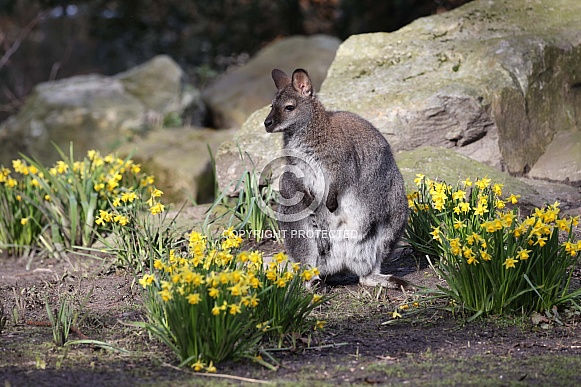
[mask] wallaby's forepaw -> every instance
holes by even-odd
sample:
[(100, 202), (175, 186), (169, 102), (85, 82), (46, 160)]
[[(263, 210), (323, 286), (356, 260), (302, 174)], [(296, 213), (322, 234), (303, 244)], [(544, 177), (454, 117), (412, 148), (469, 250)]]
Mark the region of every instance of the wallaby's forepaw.
[(376, 274), (371, 274), (364, 277), (360, 277), (359, 283), (362, 285), (374, 287), (379, 285), (387, 288), (398, 289), (402, 288), (407, 290), (414, 287), (407, 281), (401, 278), (392, 275)]

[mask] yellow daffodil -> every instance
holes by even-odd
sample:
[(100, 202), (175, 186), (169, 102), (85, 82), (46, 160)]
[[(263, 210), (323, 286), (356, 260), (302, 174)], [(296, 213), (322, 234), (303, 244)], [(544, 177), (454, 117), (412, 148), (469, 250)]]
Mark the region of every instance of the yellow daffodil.
[(547, 238), (543, 237), (538, 237), (536, 243), (535, 241), (534, 245), (540, 245), (538, 246), (542, 247), (546, 245)]
[(191, 294), (186, 297), (188, 301), (189, 304), (195, 305), (201, 302), (201, 297), (199, 293), (193, 293), (195, 294)]
[[(270, 270), (267, 270), (265, 274), (266, 274), (266, 278), (271, 281), (275, 281), (277, 278), (277, 274), (276, 270), (272, 269), (268, 269)], [(309, 278), (310, 280), (310, 277)]]
[(300, 276), (304, 281), (308, 281), (319, 274), (319, 272), (317, 268), (312, 268), (303, 271)]
[(138, 282), (145, 288), (151, 284), (154, 280), (155, 278), (153, 275), (149, 274), (145, 274)]
[(163, 267), (163, 263), (160, 259), (156, 259), (155, 261), (154, 259), (154, 268), (159, 269), (157, 270), (161, 270)]
[(521, 248), (517, 253), (517, 257), (521, 260), (527, 260), (529, 257), (529, 253), (533, 252), (531, 250), (523, 249)]
[(137, 194), (135, 192), (131, 191), (130, 192), (126, 192), (121, 195), (121, 201), (125, 203), (129, 202), (130, 203), (131, 203), (138, 198)]
[(458, 229), (465, 228), (466, 226), (465, 222), (460, 220), (455, 220), (454, 223), (454, 229)]
[(425, 177), (425, 175), (421, 174), (416, 174), (416, 178), (414, 179), (414, 183), (418, 186), (420, 186)]
[(520, 195), (516, 195), (512, 194), (507, 198), (507, 202), (510, 202), (512, 204), (516, 204), (518, 203), (518, 199), (522, 196)]
[(466, 192), (461, 190), (456, 190), (452, 195), (452, 199), (455, 200), (464, 200), (466, 197)]
[(493, 258), (492, 257), (486, 250), (481, 249), (479, 252), (481, 257), (484, 261), (489, 261)]
[(237, 304), (230, 304), (229, 307), (229, 312), (231, 315), (235, 315), (241, 313), (241, 309), (239, 305)]
[(206, 366), (204, 362), (202, 362), (199, 358), (198, 361), (192, 364), (191, 367), (192, 369), (193, 367), (194, 371), (199, 371), (203, 370), (205, 366)]
[(208, 292), (209, 296), (213, 298), (217, 298), (219, 296), (220, 292), (219, 288), (211, 287), (208, 290)]
[(162, 191), (158, 189), (154, 189), (151, 193), (151, 197), (155, 198), (159, 197), (163, 195), (163, 191)]
[(463, 213), (467, 213), (469, 212), (471, 208), (470, 203), (466, 202), (462, 202), (458, 204), (458, 206)]
[(288, 258), (286, 254), (282, 252), (279, 252), (273, 256), (273, 259), (279, 264), (280, 264), (286, 261)]
[(432, 232), (430, 234), (432, 235), (432, 239), (437, 240), (435, 241), (441, 242), (441, 235), (440, 237), (441, 232), (439, 227), (434, 227)]
[(17, 186), (18, 185), (18, 181), (12, 178), (8, 178), (5, 183), (5, 185), (9, 187), (9, 188), (13, 188)]
[(254, 251), (250, 253), (249, 257), (249, 261), (256, 264), (262, 264), (263, 260), (262, 259), (262, 253), (261, 253), (257, 251)]
[(210, 373), (216, 373), (217, 371), (216, 367), (214, 366), (212, 361), (211, 360), (209, 364), (206, 368), (206, 371)]
[(511, 257), (508, 257), (503, 264), (504, 265), (506, 269), (513, 268), (515, 268), (515, 263), (519, 262), (518, 261)]
[(59, 174), (63, 174), (67, 172), (69, 168), (68, 164), (67, 164), (63, 161), (57, 161), (57, 165), (56, 167), (57, 171)]
[(150, 207), (150, 211), (152, 215), (154, 215), (162, 213), (164, 211), (165, 207), (163, 204), (159, 203), (156, 204)]
[(477, 180), (478, 181), (475, 184), (478, 189), (483, 190), (489, 186), (491, 182), (491, 179), (484, 177), (484, 178)]
[(485, 213), (489, 212), (487, 208), (483, 205), (479, 203), (475, 209), (474, 210), (475, 215), (484, 216)]

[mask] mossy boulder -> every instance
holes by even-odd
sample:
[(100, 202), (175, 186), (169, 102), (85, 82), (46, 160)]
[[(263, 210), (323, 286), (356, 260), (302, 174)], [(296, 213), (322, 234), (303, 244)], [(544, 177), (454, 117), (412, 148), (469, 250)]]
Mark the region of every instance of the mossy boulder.
[(394, 33), (377, 33), (352, 36), (341, 45), (321, 89), (327, 108), (353, 111), (370, 120), (388, 139), (395, 150), (410, 150), (424, 144), (454, 149), (473, 158), (514, 174), (525, 174), (534, 166), (558, 131), (581, 131), (581, 88), (581, 2), (565, 0), (481, 0), (471, 2), (453, 11), (420, 19)]
[[(494, 170), (507, 172), (514, 176), (526, 176), (529, 171), (536, 178), (574, 184), (578, 180), (581, 157), (578, 147), (581, 126), (581, 3), (564, 0), (487, 0), (471, 2), (453, 11), (420, 19), (393, 33), (374, 33), (350, 36), (339, 48), (318, 95), (328, 109), (352, 111), (371, 121), (385, 136), (395, 151), (411, 151), (422, 146), (429, 146), (450, 149), (491, 167), (489, 174)], [(232, 140), (221, 146), (217, 157), (219, 182), (222, 187), (229, 181), (238, 177), (244, 168), (239, 156), (240, 151), (247, 152), (257, 164), (268, 158), (282, 146), (281, 134), (266, 134), (263, 124), (269, 110), (266, 106), (251, 115)], [(558, 132), (569, 133), (567, 147), (559, 139)], [(559, 163), (561, 173), (555, 173), (551, 160)], [(272, 80), (268, 78), (271, 97), (276, 93)], [(550, 149), (553, 157), (540, 159)], [(461, 162), (457, 167), (460, 173), (464, 168)], [(425, 173), (419, 165), (416, 173)], [(545, 172), (540, 171), (540, 160)]]
[(69, 143), (73, 143), (77, 154), (81, 155), (91, 148), (107, 153), (131, 139), (135, 134), (161, 127), (166, 116), (175, 114), (179, 117), (186, 108), (200, 103), (200, 93), (184, 83), (184, 74), (180, 67), (168, 56), (159, 56), (133, 69), (110, 77), (99, 75), (83, 75), (39, 84), (28, 98), (21, 110), (0, 125), (0, 164), (9, 165), (11, 159), (18, 157), (18, 152), (35, 157), (45, 163), (51, 163), (60, 157), (52, 144), (53, 142), (62, 149), (68, 149)]
[(183, 203), (184, 201), (200, 203), (207, 203), (213, 199), (214, 189), (214, 175), (210, 152), (215, 154), (219, 145), (233, 136), (232, 130), (217, 130), (201, 128), (185, 127), (181, 128), (165, 128), (151, 132), (131, 143), (126, 144), (119, 149), (120, 155), (132, 155), (132, 159), (137, 163), (141, 163), (144, 170), (156, 178), (155, 186), (164, 191), (164, 202)]

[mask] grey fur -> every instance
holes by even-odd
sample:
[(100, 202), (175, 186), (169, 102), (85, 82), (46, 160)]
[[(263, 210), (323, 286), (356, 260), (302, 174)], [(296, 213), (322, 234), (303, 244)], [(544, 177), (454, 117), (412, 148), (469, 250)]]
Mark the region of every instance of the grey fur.
[[(359, 276), (361, 285), (401, 286), (408, 283), (396, 277), (380, 274), (381, 262), (390, 256), (406, 225), (408, 213), (404, 182), (387, 141), (371, 123), (354, 113), (326, 111), (314, 93), (311, 81), (306, 71), (301, 69), (295, 70), (291, 78), (280, 70), (274, 69), (271, 74), (278, 90), (272, 104), (272, 109), (265, 121), (266, 132), (283, 132), (284, 149), (298, 152), (306, 162), (295, 159), (287, 159), (289, 164), (294, 164), (306, 174), (300, 179), (290, 173), (282, 174), (280, 181), (280, 193), (284, 199), (299, 194), (303, 198), (295, 205), (280, 205), (279, 211), (283, 214), (295, 213), (306, 208), (321, 197), (320, 203), (314, 203), (316, 209), (302, 219), (290, 221), (279, 220), (279, 225), (284, 237), (287, 252), (293, 260), (318, 268), (322, 277), (348, 270)], [(309, 176), (309, 165), (315, 165), (323, 171), (325, 187), (316, 176)]]

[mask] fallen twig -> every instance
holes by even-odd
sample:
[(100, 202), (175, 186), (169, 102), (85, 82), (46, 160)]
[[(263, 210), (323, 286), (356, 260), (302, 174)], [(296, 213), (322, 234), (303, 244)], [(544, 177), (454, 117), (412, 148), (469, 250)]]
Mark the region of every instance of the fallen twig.
[(272, 382), (263, 380), (248, 378), (225, 374), (213, 373), (203, 373), (188, 371), (190, 370), (180, 368), (167, 363), (162, 363), (163, 366), (176, 370), (198, 376), (204, 376), (220, 378), (240, 381), (245, 382), (261, 384), (273, 384)]

